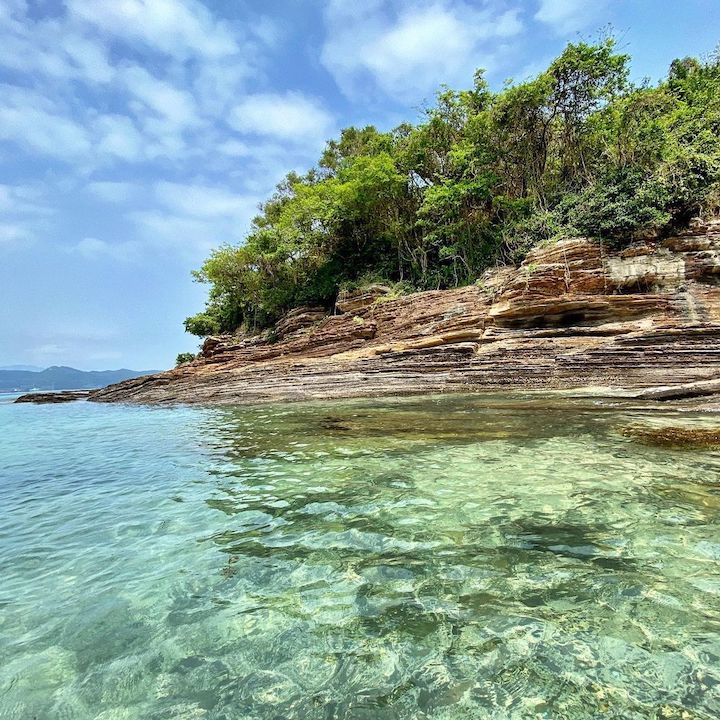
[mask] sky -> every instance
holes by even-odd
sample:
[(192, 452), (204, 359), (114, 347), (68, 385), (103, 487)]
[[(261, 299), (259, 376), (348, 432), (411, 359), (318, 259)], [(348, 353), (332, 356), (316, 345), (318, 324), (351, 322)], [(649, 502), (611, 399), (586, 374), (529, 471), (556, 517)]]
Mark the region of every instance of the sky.
[(659, 80), (674, 57), (708, 55), (720, 41), (720, 0), (106, 0), (0, 0), (0, 364), (68, 365), (84, 369), (161, 369), (171, 366), (177, 353), (196, 350), (198, 339), (183, 333), (183, 318), (202, 309), (207, 291), (190, 276), (215, 246), (241, 243), (259, 204), (289, 170), (305, 171), (317, 161), (325, 141), (345, 126), (373, 124), (384, 130), (417, 118), (442, 83), (458, 88), (471, 86), (474, 69), (483, 67), (494, 90), (509, 78), (524, 79), (543, 69), (570, 40), (592, 39), (610, 25), (622, 49), (632, 55), (632, 78)]

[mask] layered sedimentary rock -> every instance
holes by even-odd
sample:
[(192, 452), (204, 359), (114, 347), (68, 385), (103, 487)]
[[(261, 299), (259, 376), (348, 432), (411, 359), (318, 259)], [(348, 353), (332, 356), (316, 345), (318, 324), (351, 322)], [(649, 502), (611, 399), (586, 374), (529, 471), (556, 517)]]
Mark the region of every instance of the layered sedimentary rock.
[(93, 393), (92, 399), (100, 401), (224, 403), (519, 388), (555, 389), (594, 386), (640, 390), (653, 387), (703, 382), (720, 378), (720, 221), (698, 222), (681, 234), (662, 241), (645, 241), (617, 253), (586, 239), (572, 239), (532, 251), (520, 267), (503, 267), (489, 272), (474, 285), (458, 289), (422, 292), (393, 299), (381, 285), (340, 299), (334, 315), (324, 315), (316, 308), (297, 309), (264, 336), (208, 338), (199, 360), (174, 370), (118, 384)]
[(37, 392), (25, 394), (18, 397), (14, 402), (19, 403), (52, 404), (71, 402), (88, 399), (90, 395), (90, 391), (53, 391), (51, 392)]

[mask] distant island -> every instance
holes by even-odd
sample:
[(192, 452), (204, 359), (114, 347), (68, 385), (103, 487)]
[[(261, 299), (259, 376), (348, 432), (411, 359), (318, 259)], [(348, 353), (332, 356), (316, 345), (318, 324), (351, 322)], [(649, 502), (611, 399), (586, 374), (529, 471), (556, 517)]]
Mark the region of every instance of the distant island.
[(140, 371), (124, 369), (101, 371), (84, 371), (69, 367), (61, 366), (54, 366), (41, 370), (0, 369), (0, 392), (25, 392), (33, 390), (69, 390), (94, 389), (157, 372), (152, 370)]

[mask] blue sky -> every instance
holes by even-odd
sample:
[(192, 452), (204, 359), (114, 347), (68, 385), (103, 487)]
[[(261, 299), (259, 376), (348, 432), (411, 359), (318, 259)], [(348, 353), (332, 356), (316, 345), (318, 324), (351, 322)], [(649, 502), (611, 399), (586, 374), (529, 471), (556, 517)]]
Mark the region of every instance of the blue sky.
[(593, 37), (603, 26), (612, 25), (622, 47), (633, 56), (633, 77), (661, 78), (673, 57), (709, 54), (720, 40), (720, 0), (493, 0), (462, 2), (455, 0), (106, 0), (0, 0), (0, 364), (69, 365), (85, 369), (128, 367), (141, 369), (169, 367), (179, 351), (195, 350), (198, 340), (183, 333), (182, 320), (202, 307), (206, 290), (189, 277), (213, 246), (241, 242), (257, 206), (288, 170), (310, 168), (326, 140), (345, 125), (373, 123), (384, 129), (417, 117), (419, 109), (441, 83), (468, 87), (475, 67), (486, 67), (491, 84), (498, 89), (506, 78), (523, 78), (543, 68), (569, 40)]

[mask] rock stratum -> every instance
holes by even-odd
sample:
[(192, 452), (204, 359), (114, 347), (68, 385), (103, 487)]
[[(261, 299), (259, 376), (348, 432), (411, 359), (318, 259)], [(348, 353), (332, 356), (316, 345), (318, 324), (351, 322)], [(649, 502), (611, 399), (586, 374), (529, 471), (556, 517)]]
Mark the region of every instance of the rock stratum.
[(36, 392), (23, 395), (14, 400), (15, 403), (53, 404), (72, 402), (79, 400), (89, 399), (90, 391), (60, 391), (56, 392), (52, 392)]
[(123, 382), (92, 393), (91, 400), (106, 402), (226, 404), (488, 390), (600, 388), (673, 396), (673, 387), (717, 388), (715, 381), (720, 379), (720, 220), (696, 221), (689, 229), (667, 239), (642, 241), (618, 252), (586, 239), (573, 239), (533, 250), (519, 267), (503, 267), (488, 272), (473, 286), (393, 297), (387, 287), (375, 286), (339, 298), (334, 316), (318, 308), (300, 308), (289, 313), (272, 332), (261, 336), (208, 337), (197, 360), (176, 369)]

